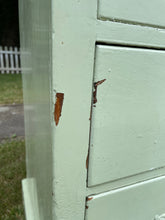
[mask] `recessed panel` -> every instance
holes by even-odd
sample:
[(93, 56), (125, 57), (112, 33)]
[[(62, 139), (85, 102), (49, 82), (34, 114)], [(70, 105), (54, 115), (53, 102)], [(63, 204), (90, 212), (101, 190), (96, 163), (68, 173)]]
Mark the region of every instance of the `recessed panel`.
[(165, 52), (156, 50), (143, 49), (111, 46), (100, 46), (96, 46), (96, 55), (94, 79), (94, 95), (93, 99), (94, 103), (92, 108), (91, 121), (90, 147), (88, 173), (88, 186), (91, 186), (128, 177), (146, 172), (150, 172), (152, 177), (152, 171), (165, 166)]
[(126, 187), (97, 195), (93, 196), (89, 196), (87, 200), (86, 208), (86, 220), (153, 220), (164, 219), (165, 215), (165, 177), (160, 177), (162, 178), (158, 178), (148, 181), (142, 183), (136, 184)]
[(164, 11), (165, 7), (165, 1), (161, 0), (110, 0), (99, 0), (98, 5), (98, 18), (106, 20), (107, 19), (109, 19), (113, 21), (116, 21), (136, 24), (137, 23), (152, 26), (152, 25), (165, 27), (165, 15)]

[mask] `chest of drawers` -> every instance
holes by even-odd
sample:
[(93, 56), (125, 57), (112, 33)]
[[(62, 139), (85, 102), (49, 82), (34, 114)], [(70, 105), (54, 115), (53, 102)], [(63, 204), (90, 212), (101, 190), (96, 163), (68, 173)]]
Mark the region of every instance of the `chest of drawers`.
[(26, 144), (27, 177), (23, 182), (23, 193), (27, 220), (141, 220), (162, 219), (165, 212), (165, 75), (165, 16), (164, 12), (165, 4), (163, 0), (154, 1), (114, 0), (69, 0), (65, 1), (59, 0), (20, 0), (20, 24), (22, 56), (24, 99)]

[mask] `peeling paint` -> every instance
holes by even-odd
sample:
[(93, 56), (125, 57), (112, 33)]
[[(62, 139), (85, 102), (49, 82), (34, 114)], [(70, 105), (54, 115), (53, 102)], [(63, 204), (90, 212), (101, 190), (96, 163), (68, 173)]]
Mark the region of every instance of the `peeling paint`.
[(102, 84), (106, 79), (101, 80), (99, 81), (94, 83), (94, 87), (93, 98), (93, 104), (97, 103), (97, 86)]
[(54, 114), (54, 118), (56, 126), (58, 125), (62, 110), (63, 103), (64, 97), (64, 93), (56, 93), (56, 100)]
[[(94, 83), (94, 88), (93, 95), (93, 99), (92, 103), (93, 105), (91, 106), (95, 107), (97, 106), (95, 105), (97, 102), (97, 86), (103, 83), (106, 79), (102, 79), (104, 80), (101, 80), (97, 82)], [(89, 120), (91, 120), (92, 116), (92, 107), (91, 108)]]
[(87, 197), (87, 201), (89, 201), (93, 199), (93, 197)]

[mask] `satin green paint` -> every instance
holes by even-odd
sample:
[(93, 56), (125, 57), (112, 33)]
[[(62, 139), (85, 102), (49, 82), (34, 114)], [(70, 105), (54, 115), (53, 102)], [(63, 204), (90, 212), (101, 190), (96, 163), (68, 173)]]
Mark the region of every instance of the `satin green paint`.
[(165, 134), (165, 76), (164, 72), (165, 52), (151, 49), (145, 49), (124, 47), (102, 46), (100, 45), (96, 47), (96, 55), (94, 81), (96, 82), (102, 79), (107, 79), (104, 83), (98, 86), (97, 91), (97, 100), (96, 107), (92, 107), (91, 135), (90, 142), (90, 150), (88, 180), (89, 186), (100, 184), (104, 182), (112, 181), (130, 176), (139, 174), (147, 171), (151, 173), (151, 177), (153, 176), (152, 171), (165, 166)]
[(38, 220), (42, 219), (40, 217), (39, 209), (38, 204), (39, 206), (38, 199), (38, 198), (36, 186), (36, 180), (33, 178), (27, 178), (22, 181), (23, 193), (24, 201), (25, 211), (26, 219), (34, 220)]
[(161, 0), (153, 1), (155, 0), (144, 0), (146, 1), (140, 0), (98, 0), (98, 6), (99, 4), (98, 11), (98, 18), (100, 19), (107, 20), (109, 19), (115, 21), (126, 23), (132, 23), (136, 25), (153, 26), (157, 27), (158, 26), (165, 27), (164, 16), (165, 18), (164, 14), (165, 2)]
[[(27, 178), (28, 188), (30, 188), (31, 182), (29, 179), (33, 178), (36, 183), (36, 187), (38, 196), (38, 204), (40, 216), (40, 220), (52, 220), (52, 152), (51, 129), (51, 114), (52, 116), (50, 99), (51, 89), (51, 44), (51, 22), (50, 16), (51, 14), (50, 1), (34, 0), (20, 0), (19, 4), (20, 10), (20, 21), (21, 43), (23, 74), (23, 87), (24, 103), (25, 121), (26, 143), (26, 152)], [(32, 212), (34, 211), (27, 208), (26, 213)], [(32, 205), (33, 203), (33, 197), (32, 199)]]
[(165, 185), (165, 177), (162, 177), (132, 185), (108, 192), (93, 196), (91, 200), (87, 202), (88, 208), (86, 212), (86, 220), (98, 220), (102, 219), (106, 220), (110, 219), (115, 220), (161, 220), (165, 219), (162, 217), (165, 213), (165, 205), (164, 203), (165, 193), (164, 189)]
[[(163, 28), (154, 28), (150, 26), (164, 26), (163, 24), (151, 19), (149, 26), (141, 26), (133, 24), (125, 24), (123, 22), (104, 21), (97, 17), (101, 9), (97, 0), (69, 0), (65, 1), (59, 0), (20, 0), (20, 23), (22, 55), (23, 77), (25, 112), (25, 122), (27, 166), (27, 178), (23, 183), (24, 197), (25, 201), (26, 213), (33, 213), (34, 207), (38, 207), (40, 220), (83, 220), (88, 217), (88, 213), (86, 214), (86, 197), (95, 194), (99, 194), (123, 186), (147, 179), (152, 177), (149, 173), (133, 176), (115, 181), (104, 183), (106, 178), (100, 179), (100, 185), (87, 187), (87, 176), (86, 161), (88, 153), (91, 123), (89, 119), (91, 111), (91, 104), (93, 89), (93, 80), (95, 80), (96, 72), (94, 69), (95, 55), (95, 49), (97, 58), (97, 53), (96, 44), (132, 45), (133, 46), (165, 49), (165, 32)], [(63, 105), (59, 122), (56, 127), (54, 117), (54, 108), (56, 101), (56, 93), (64, 93), (64, 98)], [(105, 94), (109, 83), (108, 78), (98, 89), (98, 95), (101, 95), (100, 88)], [(164, 168), (153, 171), (155, 177), (165, 174)], [(149, 64), (147, 59), (146, 64), (137, 57), (135, 63), (142, 63), (145, 67)], [(35, 203), (30, 192), (36, 188), (36, 198)], [(100, 62), (98, 63), (103, 69), (101, 74), (107, 74), (105, 67)], [(107, 220), (107, 216), (103, 214), (102, 219)], [(117, 63), (117, 56), (116, 58), (116, 64), (120, 69), (120, 63)], [(157, 71), (159, 76), (162, 72), (162, 67), (160, 67), (161, 72)], [(142, 22), (139, 16), (136, 22)], [(153, 55), (159, 63), (158, 59), (154, 52)], [(30, 215), (27, 215), (27, 220), (31, 220)], [(151, 156), (151, 161), (154, 160), (155, 156)], [(162, 56), (160, 56), (161, 64), (162, 66)], [(157, 199), (161, 196), (158, 192)], [(155, 155), (160, 151), (156, 151)], [(107, 205), (111, 203), (107, 201)], [(91, 214), (96, 216), (96, 213)]]

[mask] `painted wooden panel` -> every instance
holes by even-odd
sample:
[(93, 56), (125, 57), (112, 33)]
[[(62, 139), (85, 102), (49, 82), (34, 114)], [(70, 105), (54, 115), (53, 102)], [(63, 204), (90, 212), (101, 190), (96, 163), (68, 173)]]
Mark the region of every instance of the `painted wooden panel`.
[(97, 195), (89, 197), (86, 208), (86, 220), (144, 220), (157, 220), (164, 219), (163, 216), (165, 212), (165, 177), (161, 177), (155, 179), (126, 187), (115, 190)]
[[(23, 192), (27, 217), (36, 215), (40, 220), (84, 220), (86, 196), (101, 193), (112, 189), (130, 184), (130, 182), (125, 179), (98, 185), (94, 187), (87, 187), (86, 180), (88, 169), (86, 169), (86, 163), (88, 156), (90, 125), (90, 121), (92, 90), (94, 60), (95, 42), (102, 42), (110, 44), (130, 45), (157, 48), (165, 48), (165, 30), (157, 28), (126, 24), (111, 21), (105, 22), (103, 18), (97, 19), (97, 0), (71, 0), (65, 1), (57, 0), (53, 1), (35, 0), (20, 0), (20, 21), (23, 77), (24, 85), (25, 115), (25, 120), (27, 163), (27, 179), (23, 181)], [(108, 71), (95, 76), (96, 82), (105, 78), (108, 79), (102, 83), (99, 83), (97, 91), (97, 109), (100, 99), (100, 88), (104, 90), (105, 86), (109, 86), (108, 75), (105, 76), (101, 74), (112, 73), (107, 63)], [(104, 169), (98, 168), (97, 175), (103, 170), (103, 176), (99, 177), (99, 181), (109, 181), (109, 174), (104, 173)], [(157, 145), (158, 149), (154, 151), (152, 158), (158, 155), (157, 163), (159, 158), (162, 163), (159, 150), (161, 148)], [(162, 62), (162, 56), (163, 52), (160, 51), (160, 62), (156, 59), (157, 64), (155, 68)], [(146, 64), (145, 56), (143, 56), (144, 60), (140, 62), (143, 68)], [(56, 111), (56, 107), (59, 103), (60, 109), (57, 118)], [(163, 173), (162, 169), (154, 171), (159, 175)], [(106, 171), (110, 168), (104, 162), (102, 167), (107, 166)], [(89, 168), (93, 165), (90, 157)], [(143, 180), (149, 178), (144, 173)], [(135, 181), (140, 181), (143, 179), (138, 177)], [(89, 169), (89, 178), (91, 176), (90, 172), (94, 170)], [(133, 175), (131, 184), (135, 182)], [(162, 94), (164, 93), (163, 86), (161, 86)], [(63, 98), (60, 102), (59, 93)], [(116, 154), (121, 150), (117, 147)], [(136, 56), (132, 62), (136, 63)], [(163, 85), (163, 76), (160, 84)], [(117, 63), (119, 70), (121, 65)], [(105, 121), (100, 122), (106, 125)], [(150, 50), (154, 54), (157, 52)], [(142, 53), (146, 51), (141, 49)], [(144, 73), (144, 80), (146, 76)], [(128, 146), (126, 150), (130, 149)]]
[[(23, 182), (23, 186), (26, 212), (30, 217), (35, 209), (34, 204), (36, 200), (32, 197), (32, 193), (28, 196), (29, 191), (37, 190), (39, 213), (40, 220), (84, 220), (84, 208), (86, 200), (86, 177), (87, 173), (86, 164), (86, 160), (88, 152), (90, 121), (89, 122), (93, 72), (93, 68), (95, 45), (95, 34), (96, 8), (97, 4), (96, 0), (82, 0), (78, 1), (72, 0), (65, 1), (57, 0), (53, 1), (37, 0), (20, 0), (20, 16), (22, 59), (25, 104), (26, 148), (27, 152), (26, 156), (27, 160), (27, 179)], [(37, 186), (34, 188), (30, 180), (32, 176)], [(60, 93), (63, 98), (63, 104), (60, 100)], [(59, 111), (56, 111), (56, 106)]]
[(106, 182), (115, 180), (150, 171), (152, 176), (152, 171), (158, 168), (165, 166), (165, 116), (165, 51), (123, 47), (107, 46), (98, 45), (96, 48), (96, 58), (94, 78), (95, 85), (93, 102), (97, 102), (93, 106), (92, 110), (91, 129), (88, 180), (88, 187)]
[(98, 7), (98, 17), (103, 19), (107, 19), (129, 23), (140, 24), (152, 26), (160, 26), (165, 27), (165, 15), (164, 11), (165, 5), (165, 1), (161, 0), (156, 0), (158, 1), (152, 0), (145, 0), (147, 1), (139, 0), (99, 0)]
[[(26, 210), (27, 216), (27, 220), (32, 219), (29, 217), (32, 212), (29, 207), (34, 207), (32, 193), (26, 196), (29, 192), (31, 185), (32, 191), (38, 190), (34, 193), (38, 195), (38, 203), (40, 216), (40, 220), (52, 219), (52, 154), (51, 131), (51, 120), (50, 97), (51, 91), (50, 87), (51, 79), (51, 39), (50, 35), (51, 25), (50, 16), (51, 8), (51, 1), (39, 0), (32, 1), (30, 0), (20, 0), (19, 3), (20, 18), (21, 56), (23, 82), (24, 102), (25, 123), (26, 143), (26, 155), (27, 175), (27, 179), (24, 186), (28, 185), (29, 190), (25, 187), (24, 196), (25, 199), (31, 197), (31, 205), (25, 206), (29, 210)], [(36, 187), (34, 188), (30, 180), (32, 177), (36, 183)], [(25, 204), (29, 203), (25, 200)]]

